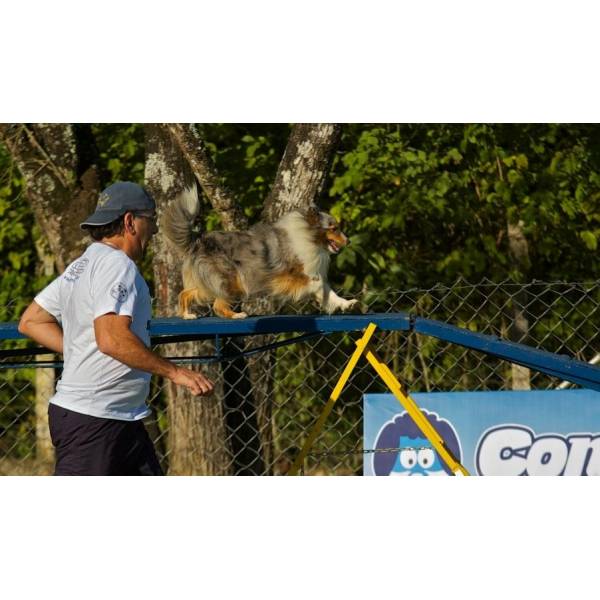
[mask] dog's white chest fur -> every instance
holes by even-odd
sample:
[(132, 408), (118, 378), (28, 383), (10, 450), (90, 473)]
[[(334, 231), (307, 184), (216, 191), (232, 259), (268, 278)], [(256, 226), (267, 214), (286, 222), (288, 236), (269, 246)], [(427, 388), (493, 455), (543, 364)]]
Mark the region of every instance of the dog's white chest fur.
[(288, 233), (290, 247), (303, 265), (305, 274), (312, 279), (317, 277), (321, 279), (325, 280), (329, 266), (330, 258), (329, 253), (324, 249), (316, 245), (314, 241), (314, 233), (308, 225), (304, 217), (300, 213), (293, 212), (287, 214), (279, 220), (278, 225)]

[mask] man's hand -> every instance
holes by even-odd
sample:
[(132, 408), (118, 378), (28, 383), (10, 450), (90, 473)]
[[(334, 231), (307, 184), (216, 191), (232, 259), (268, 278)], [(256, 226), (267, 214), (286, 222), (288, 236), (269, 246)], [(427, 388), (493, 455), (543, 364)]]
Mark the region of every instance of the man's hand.
[(212, 381), (200, 373), (186, 368), (176, 367), (176, 370), (173, 375), (169, 378), (173, 383), (187, 387), (194, 395), (202, 396), (209, 395), (214, 390), (214, 385)]

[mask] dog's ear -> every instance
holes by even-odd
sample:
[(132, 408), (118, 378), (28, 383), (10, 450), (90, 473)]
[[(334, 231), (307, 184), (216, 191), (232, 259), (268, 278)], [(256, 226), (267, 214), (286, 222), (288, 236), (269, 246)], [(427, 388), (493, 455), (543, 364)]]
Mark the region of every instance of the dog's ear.
[(319, 226), (321, 221), (320, 212), (319, 208), (315, 204), (309, 205), (305, 211), (307, 221), (310, 225), (315, 227)]

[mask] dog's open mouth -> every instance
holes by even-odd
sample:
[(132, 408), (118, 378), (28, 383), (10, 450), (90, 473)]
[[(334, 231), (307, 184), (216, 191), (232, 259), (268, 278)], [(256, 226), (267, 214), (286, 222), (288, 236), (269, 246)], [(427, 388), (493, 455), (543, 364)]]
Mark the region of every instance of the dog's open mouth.
[(328, 248), (331, 253), (337, 254), (341, 248), (342, 247), (332, 240), (328, 240)]

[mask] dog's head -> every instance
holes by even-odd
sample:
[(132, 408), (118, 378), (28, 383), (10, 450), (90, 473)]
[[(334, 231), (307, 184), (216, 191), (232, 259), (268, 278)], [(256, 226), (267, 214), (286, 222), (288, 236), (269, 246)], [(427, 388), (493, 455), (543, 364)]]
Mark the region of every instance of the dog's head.
[(307, 222), (315, 232), (315, 239), (320, 246), (327, 249), (330, 253), (334, 254), (338, 253), (341, 249), (351, 242), (341, 229), (339, 224), (335, 218), (329, 214), (321, 211), (316, 206), (312, 206), (307, 209), (305, 214)]

